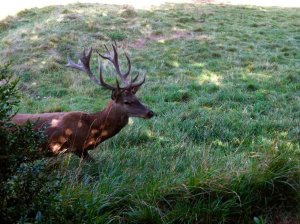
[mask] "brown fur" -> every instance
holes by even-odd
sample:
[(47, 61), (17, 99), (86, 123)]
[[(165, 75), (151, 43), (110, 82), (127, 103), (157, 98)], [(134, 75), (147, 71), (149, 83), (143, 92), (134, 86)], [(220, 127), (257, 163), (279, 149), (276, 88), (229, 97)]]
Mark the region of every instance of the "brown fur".
[(128, 116), (123, 113), (119, 105), (111, 100), (106, 108), (100, 112), (92, 114), (81, 112), (63, 112), (55, 113), (33, 114), (18, 114), (13, 117), (12, 121), (20, 126), (28, 121), (34, 122), (34, 128), (37, 130), (45, 130), (45, 133), (48, 139), (48, 143), (47, 147), (52, 153), (56, 155), (64, 151), (73, 152), (77, 155), (85, 158), (89, 156), (87, 151), (94, 148), (102, 142), (118, 133), (128, 122)]

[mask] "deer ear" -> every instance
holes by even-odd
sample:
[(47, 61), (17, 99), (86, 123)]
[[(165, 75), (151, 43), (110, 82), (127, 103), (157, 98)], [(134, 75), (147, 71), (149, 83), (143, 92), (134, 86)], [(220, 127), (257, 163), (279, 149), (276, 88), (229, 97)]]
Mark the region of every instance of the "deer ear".
[(134, 87), (131, 89), (131, 93), (135, 94), (140, 88), (140, 86), (136, 86), (138, 87)]
[(113, 90), (111, 95), (111, 99), (115, 101), (119, 98), (121, 94), (119, 90)]

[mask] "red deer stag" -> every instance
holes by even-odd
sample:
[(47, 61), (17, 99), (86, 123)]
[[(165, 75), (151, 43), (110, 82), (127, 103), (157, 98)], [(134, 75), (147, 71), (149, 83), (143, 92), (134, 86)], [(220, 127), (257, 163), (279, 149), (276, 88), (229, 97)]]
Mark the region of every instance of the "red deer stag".
[(13, 117), (12, 121), (20, 125), (30, 121), (34, 122), (34, 128), (37, 130), (44, 130), (48, 140), (47, 148), (55, 155), (64, 152), (73, 152), (78, 156), (87, 159), (92, 159), (88, 153), (88, 150), (93, 149), (102, 142), (118, 133), (128, 122), (129, 117), (140, 117), (145, 119), (149, 119), (154, 116), (154, 112), (143, 105), (135, 95), (137, 91), (145, 81), (145, 75), (142, 81), (136, 83), (138, 75), (130, 81), (127, 78), (131, 69), (131, 63), (128, 54), (124, 53), (128, 63), (128, 71), (124, 73), (121, 72), (119, 64), (117, 48), (116, 44), (112, 44), (113, 50), (113, 54), (111, 54), (106, 46), (107, 54), (103, 55), (96, 51), (102, 58), (111, 62), (116, 70), (117, 74), (121, 80), (123, 87), (120, 86), (116, 78), (116, 87), (109, 85), (103, 80), (102, 71), (102, 64), (99, 60), (99, 80), (95, 77), (90, 68), (90, 60), (92, 53), (92, 47), (88, 52), (84, 51), (77, 64), (72, 61), (68, 55), (68, 64), (65, 66), (85, 72), (93, 82), (107, 89), (112, 91), (111, 98), (106, 107), (101, 111), (96, 113), (74, 112), (60, 112), (36, 114), (18, 114)]

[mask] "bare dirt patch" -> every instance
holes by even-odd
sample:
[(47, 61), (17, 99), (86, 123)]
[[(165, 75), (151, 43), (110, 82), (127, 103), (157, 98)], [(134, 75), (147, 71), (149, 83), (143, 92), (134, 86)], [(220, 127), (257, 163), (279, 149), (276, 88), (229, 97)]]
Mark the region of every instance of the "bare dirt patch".
[(152, 42), (160, 42), (162, 43), (166, 41), (182, 39), (187, 40), (202, 40), (209, 39), (209, 36), (202, 34), (180, 30), (174, 30), (168, 35), (160, 35), (154, 34), (152, 33), (143, 38), (140, 38), (136, 40), (130, 44), (131, 47), (140, 49), (144, 47)]

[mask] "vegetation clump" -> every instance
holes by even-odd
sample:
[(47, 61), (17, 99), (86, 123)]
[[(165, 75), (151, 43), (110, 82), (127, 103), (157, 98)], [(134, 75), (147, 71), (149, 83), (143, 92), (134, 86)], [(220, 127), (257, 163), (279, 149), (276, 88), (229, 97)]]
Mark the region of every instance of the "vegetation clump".
[(124, 6), (120, 12), (120, 16), (124, 18), (134, 18), (138, 16), (136, 15), (138, 15), (136, 11), (133, 7), (129, 6), (125, 6), (125, 8)]
[(16, 87), (18, 80), (13, 78), (9, 71), (9, 66), (6, 65), (0, 68), (0, 78), (1, 82), (0, 87), (0, 151), (0, 223), (9, 223), (24, 222), (24, 220), (35, 220), (41, 209), (46, 206), (48, 196), (52, 194), (52, 191), (59, 188), (59, 179), (53, 177), (53, 172), (48, 163), (44, 158), (46, 154), (40, 151), (41, 145), (44, 141), (42, 133), (32, 131), (32, 124), (28, 123), (23, 126), (17, 126), (9, 120), (16, 113), (19, 100), (19, 95)]

